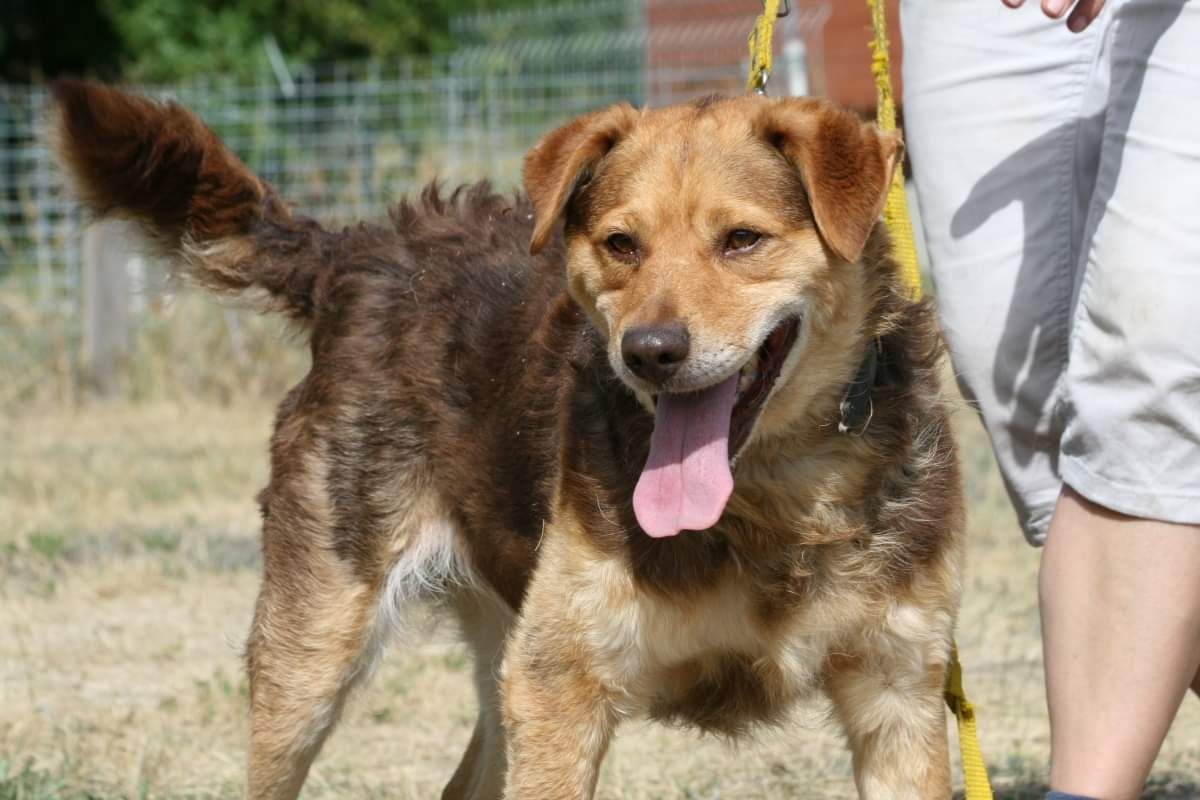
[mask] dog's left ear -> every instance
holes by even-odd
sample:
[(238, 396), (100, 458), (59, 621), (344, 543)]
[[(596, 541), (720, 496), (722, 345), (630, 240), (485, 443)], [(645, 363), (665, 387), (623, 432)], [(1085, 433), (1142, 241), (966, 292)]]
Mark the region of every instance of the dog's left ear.
[(637, 118), (637, 111), (627, 103), (622, 103), (578, 118), (543, 137), (526, 156), (523, 171), (524, 186), (534, 208), (535, 220), (530, 246), (531, 254), (537, 254), (549, 241), (557, 223), (578, 183), (633, 127)]
[(887, 132), (823, 101), (800, 99), (771, 100), (757, 120), (758, 134), (776, 148), (797, 168), (808, 195), (818, 230), (829, 248), (841, 258), (851, 263), (859, 261), (866, 242), (883, 209), (894, 172), (902, 162), (903, 146), (899, 133)]

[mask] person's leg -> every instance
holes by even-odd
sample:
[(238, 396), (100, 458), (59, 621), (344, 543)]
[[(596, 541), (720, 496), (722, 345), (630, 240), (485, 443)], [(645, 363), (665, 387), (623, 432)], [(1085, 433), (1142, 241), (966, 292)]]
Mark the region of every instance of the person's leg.
[(1193, 55), (1200, 36), (1200, 7), (1177, 0), (1142, 0), (1112, 4), (1109, 92), (1099, 168), (1085, 235), (1086, 244), (1059, 413), (1063, 423), (1059, 468), (1066, 487), (1052, 521), (1040, 579), (1048, 698), (1052, 731), (1052, 787), (1111, 800), (1138, 796), (1181, 698), (1200, 667), (1200, 348), (1200, 314), (1196, 314), (1200, 268), (1200, 155), (1195, 146), (1200, 107), (1179, 100), (1200, 96), (1200, 66)]
[(1040, 583), (1047, 690), (1052, 736), (1051, 786), (1056, 790), (1111, 800), (1137, 797), (1189, 683), (1200, 667), (1200, 526), (1172, 524), (1121, 516), (1093, 503), (1066, 488), (1055, 511), (1042, 560)]
[[(1175, 0), (1137, 2), (1112, 41), (1110, 18), (1081, 37), (1045, 30), (1032, 14), (987, 20), (987, 3), (925, 0), (905, 3), (906, 126), (930, 258), (949, 345), (965, 389), (978, 402), (1027, 536), (1039, 542), (1055, 506), (1058, 537), (1043, 574), (1056, 788), (1088, 791), (1065, 771), (1073, 763), (1083, 772), (1111, 767), (1145, 776), (1187, 681), (1200, 692), (1200, 673), (1187, 660), (1188, 643), (1166, 644), (1176, 655), (1146, 654), (1138, 663), (1167, 685), (1153, 689), (1140, 719), (1122, 711), (1123, 697), (1141, 687), (1105, 672), (1111, 651), (1125, 656), (1164, 640), (1164, 632), (1180, 620), (1170, 614), (1193, 601), (1176, 593), (1165, 606), (1157, 565), (1138, 560), (1137, 548), (1162, 548), (1185, 575), (1191, 544), (1162, 530), (1197, 534), (1193, 527), (1121, 518), (1068, 493), (1057, 506), (1060, 466), (1067, 483), (1085, 496), (1134, 516), (1200, 523), (1200, 424), (1199, 314), (1194, 313), (1200, 238), (1194, 132), (1200, 129), (1200, 107), (1179, 100), (1200, 95), (1193, 52), (1200, 9)], [(1067, 367), (1066, 327), (1077, 292), (1079, 296), (1063, 405), (1055, 415), (1057, 375)], [(1103, 587), (1122, 580), (1151, 585), (1125, 613), (1119, 610), (1123, 593)], [(1077, 199), (1082, 192), (1098, 201), (1085, 235)], [(1157, 77), (1149, 91), (1140, 91), (1147, 53), (1154, 50)], [(1102, 185), (1086, 186), (1098, 165), (1098, 130), (1103, 132)], [(1157, 38), (1180, 13), (1187, 20), (1171, 30), (1171, 46), (1157, 49)], [(1134, 620), (1149, 608), (1160, 613), (1144, 632)], [(1102, 527), (1089, 558), (1081, 532)], [(1080, 667), (1096, 670), (1078, 692)], [(1070, 735), (1089, 719), (1091, 738)], [(1107, 736), (1130, 747), (1094, 745)], [(1076, 610), (1089, 602), (1098, 608), (1095, 617)], [(1126, 565), (1126, 571), (1099, 569), (1099, 564)], [(1077, 269), (1082, 243), (1087, 270)]]

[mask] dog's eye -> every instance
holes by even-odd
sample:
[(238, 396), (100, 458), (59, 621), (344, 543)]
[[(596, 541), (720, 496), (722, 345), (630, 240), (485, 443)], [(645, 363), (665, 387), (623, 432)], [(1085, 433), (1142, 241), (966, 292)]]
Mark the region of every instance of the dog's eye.
[(614, 233), (608, 237), (606, 241), (607, 247), (616, 255), (624, 259), (628, 259), (636, 257), (638, 250), (635, 240), (629, 235), (622, 233)]
[(761, 240), (761, 234), (747, 229), (735, 229), (728, 234), (725, 244), (725, 251), (728, 253), (736, 253), (749, 251)]

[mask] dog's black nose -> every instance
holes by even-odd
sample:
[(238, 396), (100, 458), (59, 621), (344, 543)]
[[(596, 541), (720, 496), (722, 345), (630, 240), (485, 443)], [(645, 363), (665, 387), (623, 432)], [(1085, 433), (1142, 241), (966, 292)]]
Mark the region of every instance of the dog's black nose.
[(689, 353), (690, 337), (686, 326), (678, 321), (664, 325), (642, 326), (631, 328), (623, 335), (621, 344), (624, 363), (635, 375), (654, 383), (662, 383), (675, 373)]

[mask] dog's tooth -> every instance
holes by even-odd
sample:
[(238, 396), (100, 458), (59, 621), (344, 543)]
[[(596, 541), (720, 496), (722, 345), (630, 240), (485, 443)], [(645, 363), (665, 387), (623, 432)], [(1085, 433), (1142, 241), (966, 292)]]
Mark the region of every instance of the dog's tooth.
[(742, 369), (739, 377), (738, 388), (739, 392), (743, 392), (753, 385), (759, 376), (759, 357), (756, 353)]

